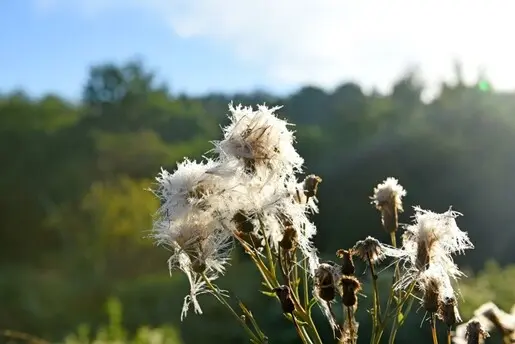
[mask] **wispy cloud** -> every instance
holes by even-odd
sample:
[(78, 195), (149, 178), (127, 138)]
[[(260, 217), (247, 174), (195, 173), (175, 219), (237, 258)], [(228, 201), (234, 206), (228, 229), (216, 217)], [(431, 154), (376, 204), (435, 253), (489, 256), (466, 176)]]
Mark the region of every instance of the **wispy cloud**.
[(419, 65), (424, 79), (431, 83), (451, 74), (453, 60), (463, 61), (466, 74), (473, 75), (483, 66), (495, 84), (502, 88), (515, 87), (515, 50), (509, 46), (510, 32), (515, 32), (515, 22), (511, 18), (515, 4), (505, 0), (451, 1), (438, 0), (424, 1), (396, 0), (387, 1), (375, 0), (280, 0), (129, 0), (34, 0), (48, 10), (66, 6), (70, 10), (92, 14), (128, 6), (152, 12), (158, 20), (166, 21), (175, 33), (183, 38), (202, 37), (224, 48), (236, 57), (266, 70), (271, 81), (287, 85), (311, 83), (331, 87), (345, 79), (356, 79), (366, 86), (374, 85), (384, 89), (410, 65)]

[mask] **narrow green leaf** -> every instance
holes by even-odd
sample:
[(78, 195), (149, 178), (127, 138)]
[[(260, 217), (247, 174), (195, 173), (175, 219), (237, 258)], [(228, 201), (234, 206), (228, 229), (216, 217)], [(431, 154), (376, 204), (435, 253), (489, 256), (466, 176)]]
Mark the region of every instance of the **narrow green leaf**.
[(268, 296), (273, 297), (277, 296), (276, 295), (275, 292), (271, 292), (260, 290), (261, 293)]

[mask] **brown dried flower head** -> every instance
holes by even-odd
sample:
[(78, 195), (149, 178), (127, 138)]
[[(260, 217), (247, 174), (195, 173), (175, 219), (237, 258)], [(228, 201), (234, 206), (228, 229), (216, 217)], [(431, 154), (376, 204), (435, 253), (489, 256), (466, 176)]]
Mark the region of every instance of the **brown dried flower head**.
[(345, 306), (350, 307), (357, 307), (357, 294), (361, 289), (361, 285), (357, 278), (353, 276), (342, 276), (340, 283), (342, 288), (342, 301)]
[(432, 269), (424, 272), (420, 277), (419, 287), (423, 294), (422, 299), (422, 305), (425, 310), (430, 313), (437, 313), (439, 306), (439, 302), (441, 293), (444, 286), (444, 282), (445, 275), (438, 269)]
[(249, 214), (242, 210), (240, 210), (233, 216), (232, 221), (238, 231), (246, 233), (250, 233), (250, 232), (254, 231), (254, 222), (253, 224), (254, 216), (250, 214)]
[(384, 251), (384, 245), (380, 243), (380, 241), (370, 236), (369, 235), (366, 239), (358, 241), (352, 249), (352, 252), (365, 262), (374, 264), (375, 263), (382, 260), (385, 256)]
[(461, 318), (458, 311), (456, 298), (453, 296), (446, 296), (441, 299), (439, 303), (438, 318), (443, 322), (449, 327), (451, 327), (455, 325), (461, 321)]
[(343, 259), (342, 266), (342, 274), (345, 275), (354, 275), (355, 271), (355, 267), (353, 261), (352, 254), (353, 254), (352, 250), (347, 250), (341, 249), (336, 252), (337, 257)]
[(322, 181), (322, 178), (313, 174), (311, 174), (306, 177), (304, 181), (304, 193), (305, 195), (308, 199), (317, 196), (318, 186)]
[(320, 299), (325, 301), (330, 302), (335, 298), (337, 291), (337, 286), (335, 282), (340, 274), (340, 269), (335, 263), (329, 262), (331, 263), (321, 263), (315, 272), (315, 291)]
[(423, 296), (423, 306), (426, 311), (432, 313), (436, 313), (438, 310), (439, 288), (439, 284), (436, 278), (430, 278), (427, 282)]
[(291, 297), (291, 295), (289, 287), (285, 285), (283, 285), (278, 287), (273, 289), (273, 290), (279, 298), (283, 312), (284, 313), (293, 313), (293, 312), (295, 308), (294, 303)]
[(291, 223), (290, 221), (285, 227), (283, 237), (279, 243), (280, 247), (286, 251), (292, 251), (296, 248), (297, 242), (297, 232)]

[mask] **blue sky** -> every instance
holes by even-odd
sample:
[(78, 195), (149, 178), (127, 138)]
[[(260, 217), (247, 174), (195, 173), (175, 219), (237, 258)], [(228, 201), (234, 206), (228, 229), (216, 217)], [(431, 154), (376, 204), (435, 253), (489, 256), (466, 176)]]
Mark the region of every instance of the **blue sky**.
[[(191, 93), (201, 93), (213, 90), (229, 91), (269, 87), (262, 71), (255, 67), (235, 60), (230, 53), (212, 44), (205, 38), (180, 39), (163, 21), (156, 20), (150, 14), (133, 9), (120, 9), (99, 14), (92, 17), (82, 16), (78, 13), (59, 9), (46, 12), (39, 10), (28, 0), (0, 1), (0, 40), (2, 44), (0, 59), (0, 90), (5, 91), (20, 87), (36, 95), (48, 92), (57, 92), (69, 98), (77, 98), (86, 79), (89, 66), (104, 62), (122, 62), (134, 57), (143, 59), (147, 66), (157, 71), (160, 78), (170, 85), (173, 91), (185, 91)], [(276, 87), (276, 91), (284, 91), (283, 87)]]
[(202, 93), (210, 91), (228, 92), (261, 89), (282, 93), (289, 92), (306, 83), (331, 88), (345, 80), (356, 80), (366, 87), (376, 86), (384, 90), (411, 65), (419, 65), (422, 78), (430, 85), (443, 78), (451, 78), (453, 59), (459, 59), (464, 63), (466, 74), (473, 80), (478, 68), (484, 68), (496, 87), (506, 89), (515, 88), (515, 50), (504, 45), (515, 25), (508, 14), (513, 13), (511, 2), (500, 0), (470, 2), (457, 0), (451, 5), (443, 0), (415, 4), (408, 0), (394, 0), (387, 3), (377, 0), (350, 1), (342, 0), (321, 0), (317, 2), (305, 0), (263, 0), (259, 2), (248, 0), (102, 0), (0, 0), (0, 92), (22, 87), (34, 95), (52, 91), (77, 100), (86, 79), (88, 66), (104, 62), (122, 62), (134, 57), (141, 57), (175, 92)]

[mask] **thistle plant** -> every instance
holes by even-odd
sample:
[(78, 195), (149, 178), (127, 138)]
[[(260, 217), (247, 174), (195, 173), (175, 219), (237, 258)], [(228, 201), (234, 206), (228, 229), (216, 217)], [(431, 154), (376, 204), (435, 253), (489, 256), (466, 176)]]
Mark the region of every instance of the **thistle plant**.
[[(172, 174), (163, 169), (157, 178), (157, 187), (153, 190), (162, 203), (155, 217), (152, 236), (158, 244), (169, 247), (172, 253), (168, 263), (170, 271), (181, 270), (189, 280), (190, 290), (185, 297), (181, 317), (185, 317), (190, 309), (202, 315), (202, 308), (197, 296), (209, 293), (225, 307), (246, 332), (251, 343), (268, 343), (268, 339), (251, 310), (231, 292), (220, 289), (216, 283), (229, 265), (233, 248), (239, 245), (253, 262), (265, 288), (261, 293), (277, 300), (277, 310), (289, 320), (302, 343), (324, 343), (311, 315), (319, 308), (333, 331), (333, 343), (357, 343), (359, 336), (358, 312), (369, 312), (372, 326), (371, 343), (394, 343), (398, 330), (404, 323), (414, 303), (418, 302), (429, 314), (433, 342), (438, 343), (436, 328), (439, 321), (448, 330), (447, 343), (451, 341), (451, 330), (461, 321), (457, 308), (458, 296), (454, 283), (463, 275), (454, 262), (453, 256), (473, 247), (466, 233), (459, 229), (455, 220), (460, 214), (451, 210), (440, 214), (414, 207), (413, 223), (403, 226), (399, 225), (399, 214), (404, 211), (402, 199), (407, 193), (395, 178), (388, 178), (373, 190), (372, 202), (380, 213), (381, 224), (390, 236), (390, 243), (383, 243), (369, 235), (352, 247), (336, 251), (338, 262), (321, 260), (312, 240), (318, 231), (310, 216), (318, 211), (317, 190), (323, 179), (313, 174), (301, 179), (304, 161), (294, 147), (294, 136), (289, 123), (275, 115), (281, 107), (269, 108), (261, 105), (255, 110), (250, 107), (235, 107), (230, 104), (229, 126), (223, 128), (223, 138), (213, 142), (213, 149), (207, 152), (201, 162), (183, 160)], [(356, 274), (355, 258), (362, 260), (369, 267), (373, 298), (373, 309), (359, 308), (363, 282), (368, 282), (366, 275)], [(391, 288), (382, 296), (377, 283), (382, 263), (394, 267)]]

